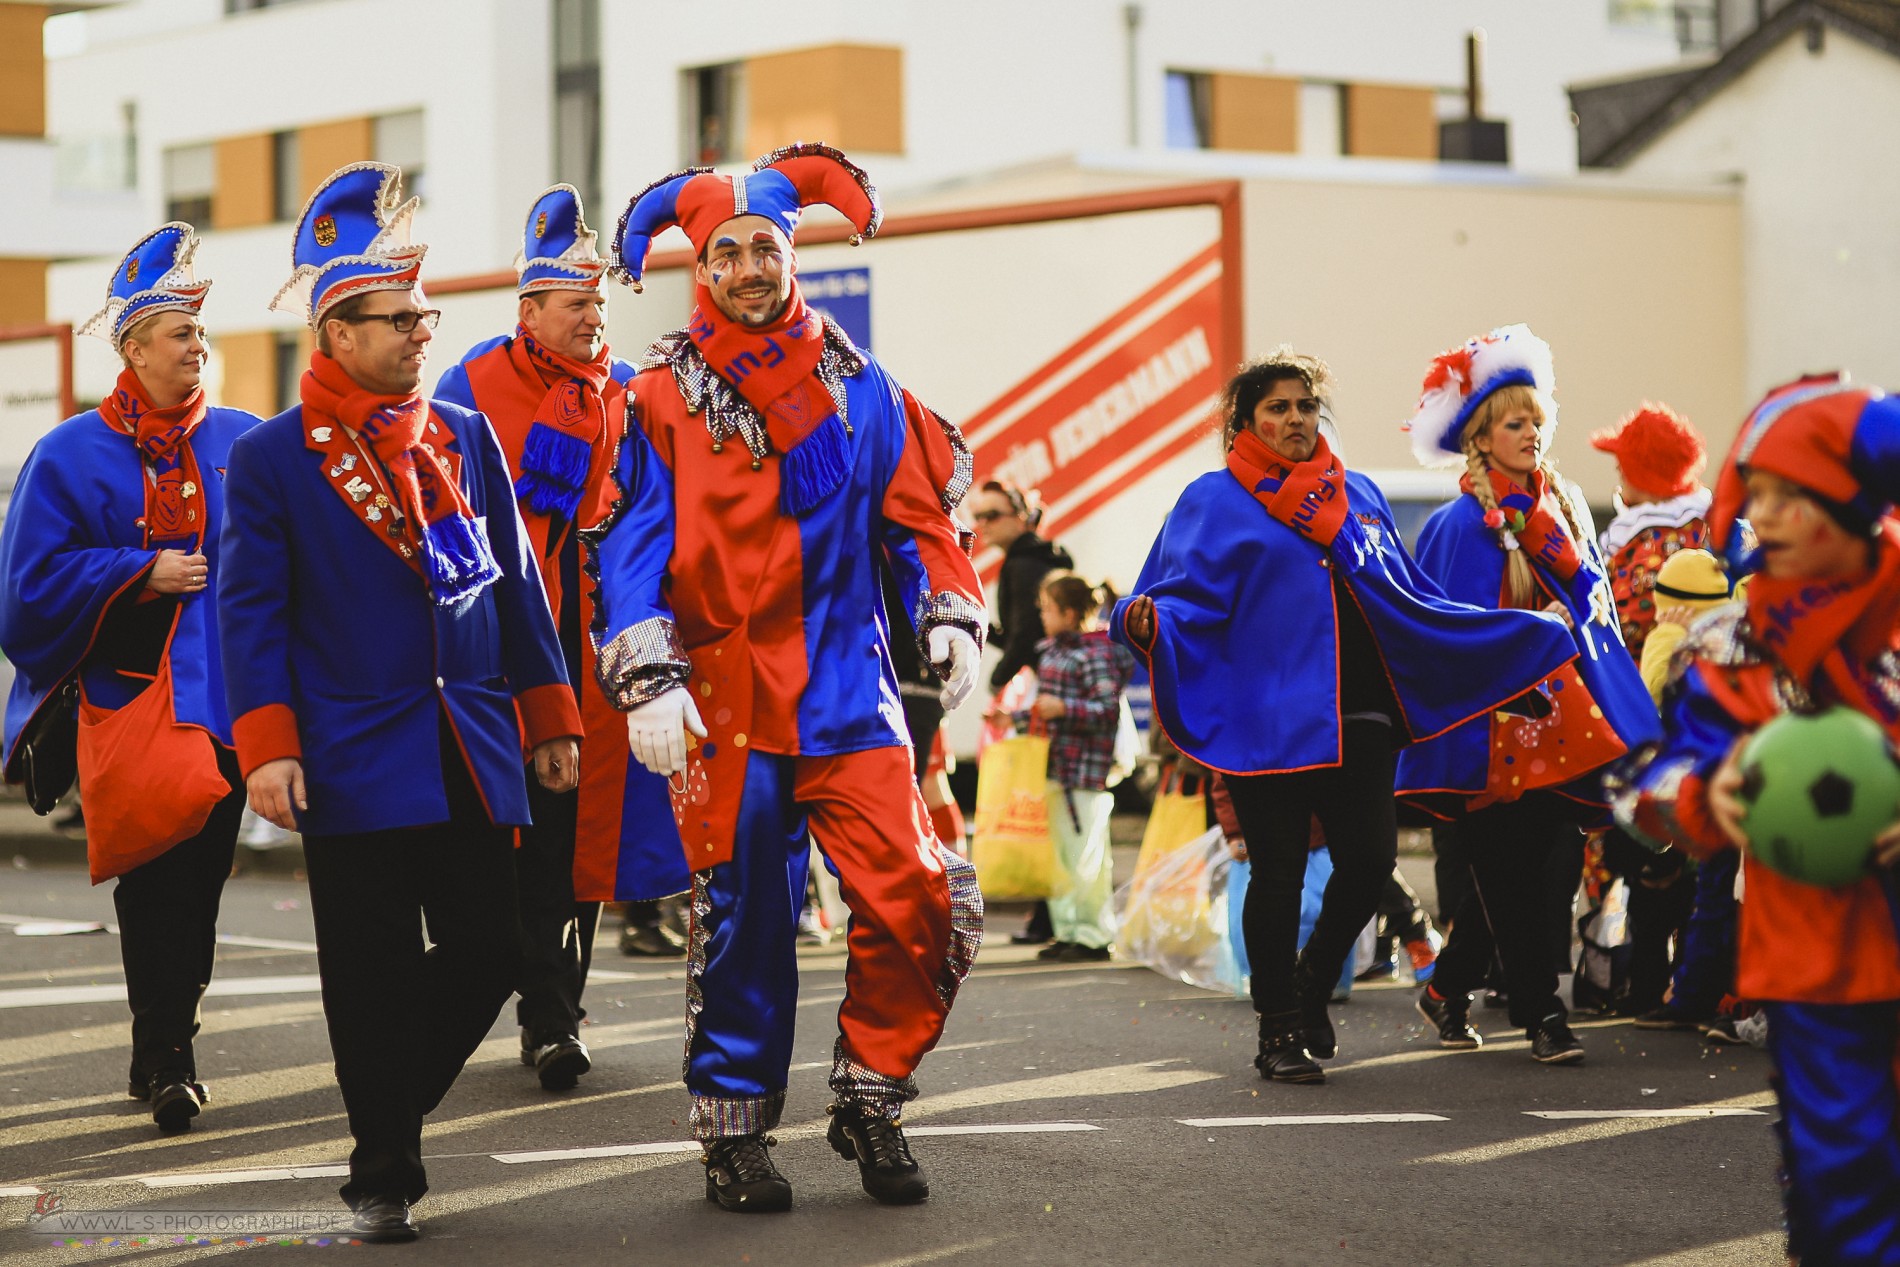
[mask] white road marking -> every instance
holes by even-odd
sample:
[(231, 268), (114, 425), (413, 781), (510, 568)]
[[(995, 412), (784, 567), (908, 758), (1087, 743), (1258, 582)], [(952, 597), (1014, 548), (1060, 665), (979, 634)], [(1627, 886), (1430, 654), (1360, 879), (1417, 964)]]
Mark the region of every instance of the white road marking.
[(250, 948), (275, 949), (301, 953), (315, 954), (318, 946), (312, 943), (220, 933), (216, 938), (218, 944)]
[(1524, 1111), (1525, 1115), (1550, 1120), (1653, 1119), (1678, 1118), (1705, 1118), (1735, 1116), (1765, 1116), (1763, 1110), (1737, 1107), (1700, 1107), (1695, 1108), (1603, 1110), (1566, 1110)]
[(905, 1133), (911, 1137), (931, 1136), (1066, 1133), (1099, 1131), (1104, 1128), (1093, 1124), (1080, 1122), (1049, 1122), (1044, 1123), (995, 1124), (991, 1125), (911, 1126), (905, 1128)]
[(347, 1176), (349, 1172), (348, 1164), (266, 1168), (220, 1171), (147, 1174), (111, 1181), (116, 1182), (137, 1182), (149, 1188), (165, 1188), (227, 1185), (231, 1184)]
[(13, 1197), (36, 1196), (41, 1194), (42, 1189), (31, 1185), (0, 1185), (0, 1197)]
[(1450, 1120), (1443, 1116), (1425, 1113), (1369, 1113), (1365, 1114), (1323, 1114), (1258, 1116), (1176, 1119), (1180, 1124), (1197, 1128), (1305, 1125), (1381, 1124), (1428, 1122), (1440, 1122)]
[(507, 1164), (560, 1161), (596, 1158), (703, 1152), (702, 1145), (693, 1141), (671, 1141), (658, 1143), (604, 1146), (491, 1154), (492, 1159)]
[[(53, 1006), (122, 1001), (126, 1000), (126, 987), (122, 982), (115, 984), (35, 987), (0, 990), (0, 1009)], [(212, 980), (206, 992), (207, 997), (315, 993), (320, 990), (320, 979), (315, 973), (297, 975), (224, 978)]]

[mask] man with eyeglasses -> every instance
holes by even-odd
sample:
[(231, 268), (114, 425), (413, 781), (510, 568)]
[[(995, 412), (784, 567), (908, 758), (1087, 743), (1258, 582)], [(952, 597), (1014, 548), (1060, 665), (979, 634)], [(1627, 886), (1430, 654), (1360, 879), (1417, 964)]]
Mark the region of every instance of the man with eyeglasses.
[(583, 634), (594, 610), (581, 570), (580, 530), (599, 522), (611, 500), (608, 472), (625, 426), (625, 384), (635, 367), (612, 356), (604, 335), (607, 299), (602, 287), (605, 266), (575, 187), (560, 183), (543, 192), (528, 211), (517, 269), (517, 324), (512, 334), (480, 342), (442, 376), (433, 396), (480, 411), (492, 421), (513, 476), (524, 524), (554, 612), (566, 665), (583, 716), (585, 773), (580, 788), (566, 794), (528, 787), (534, 824), (523, 829), (515, 859), (524, 959), (515, 1016), (520, 1027), (521, 1058), (548, 1091), (568, 1090), (591, 1068), (591, 1055), (579, 1036), (583, 997), (602, 900), (626, 900), (631, 904), (622, 944), (633, 952), (684, 956), (685, 941), (662, 923), (658, 900), (683, 893), (690, 885), (663, 778), (631, 762), (625, 726), (602, 692), (586, 685), (594, 660)]
[(523, 747), (542, 786), (559, 793), (576, 786), (581, 726), (538, 568), (530, 554), (506, 462), (485, 417), (417, 391), (439, 312), (425, 307), (418, 280), (425, 247), (406, 241), (415, 202), (400, 203), (400, 171), (365, 162), (336, 171), (310, 199), (295, 230), (295, 273), (274, 304), (305, 315), (318, 340), (295, 407), (251, 430), (230, 454), (219, 613), (233, 733), (252, 808), (272, 823), (303, 834), (327, 1026), (355, 1147), (341, 1194), (357, 1213), (352, 1235), (374, 1242), (415, 1238), (408, 1206), (427, 1190), (420, 1150), (422, 1117), (439, 1103), (511, 994), (519, 962), (513, 861), (514, 829), (530, 823)]

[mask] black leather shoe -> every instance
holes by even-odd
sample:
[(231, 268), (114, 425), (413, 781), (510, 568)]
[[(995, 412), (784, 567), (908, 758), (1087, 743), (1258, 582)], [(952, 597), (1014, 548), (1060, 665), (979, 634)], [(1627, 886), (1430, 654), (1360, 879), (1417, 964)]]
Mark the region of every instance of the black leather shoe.
[(150, 1079), (133, 1076), (128, 1079), (127, 1088), (127, 1095), (131, 1098), (142, 1101), (149, 1101), (151, 1093)]
[(1038, 952), (1036, 958), (1045, 961), (1055, 961), (1062, 958), (1070, 943), (1055, 941), (1051, 941)]
[(1259, 1049), (1253, 1063), (1262, 1078), (1271, 1081), (1294, 1083), (1325, 1083), (1326, 1073), (1311, 1057), (1306, 1047), (1298, 1013), (1289, 1012), (1261, 1018)]
[(1104, 962), (1112, 959), (1113, 951), (1111, 946), (1090, 947), (1079, 943), (1070, 943), (1058, 957), (1060, 962)]
[(618, 945), (622, 954), (635, 957), (680, 958), (688, 952), (684, 938), (663, 924), (648, 925), (623, 925)]
[(1437, 1031), (1441, 1047), (1457, 1050), (1470, 1050), (1482, 1046), (1482, 1037), (1469, 1023), (1470, 996), (1466, 994), (1440, 998), (1429, 986), (1418, 994), (1417, 1010)]
[(717, 1139), (706, 1146), (702, 1161), (706, 1168), (706, 1197), (728, 1210), (739, 1212), (783, 1212), (792, 1207), (792, 1188), (773, 1163), (768, 1150), (777, 1144), (774, 1137), (759, 1133)]
[(154, 1076), (150, 1091), (153, 1119), (161, 1131), (168, 1134), (189, 1130), (191, 1119), (198, 1115), (207, 1098), (205, 1089), (195, 1082), (170, 1075)]
[(580, 1077), (591, 1070), (591, 1060), (587, 1047), (573, 1034), (548, 1036), (534, 1045), (531, 1055), (524, 1043), (523, 1061), (532, 1065), (543, 1088), (552, 1091), (572, 1090)]
[(1331, 1059), (1337, 1052), (1336, 1036), (1329, 1017), (1328, 1006), (1336, 981), (1320, 981), (1311, 970), (1309, 962), (1302, 956), (1295, 968), (1294, 981), (1299, 1004), (1300, 1024), (1304, 1033), (1304, 1045), (1310, 1056), (1316, 1059)]
[(414, 1241), (418, 1236), (418, 1230), (412, 1218), (408, 1202), (400, 1196), (377, 1195), (360, 1198), (354, 1205), (355, 1218), (350, 1229), (351, 1236), (369, 1243), (398, 1243)]
[(929, 1186), (919, 1164), (912, 1157), (899, 1120), (890, 1120), (844, 1100), (827, 1107), (831, 1120), (826, 1139), (842, 1157), (857, 1161), (864, 1190), (881, 1204), (902, 1205), (922, 1202), (929, 1197)]
[(1554, 1014), (1539, 1022), (1529, 1033), (1533, 1058), (1543, 1064), (1562, 1064), (1581, 1062), (1585, 1056), (1585, 1050), (1562, 1016)]

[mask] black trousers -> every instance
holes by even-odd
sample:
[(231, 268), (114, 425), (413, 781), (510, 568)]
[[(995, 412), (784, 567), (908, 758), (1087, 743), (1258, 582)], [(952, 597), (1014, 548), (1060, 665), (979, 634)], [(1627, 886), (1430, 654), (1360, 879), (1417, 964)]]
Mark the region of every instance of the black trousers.
[(1568, 865), (1572, 894), (1578, 876), (1580, 835), (1562, 801), (1554, 795), (1533, 793), (1513, 803), (1493, 805), (1470, 814), (1459, 823), (1457, 836), (1469, 866), (1471, 886), (1452, 916), (1452, 929), (1437, 962), (1432, 985), (1443, 996), (1467, 993), (1485, 986), (1494, 956), (1502, 966), (1512, 1024), (1529, 1029), (1548, 1016), (1568, 1016), (1556, 990), (1562, 963), (1552, 943), (1552, 876)]
[[(450, 819), (427, 827), (304, 838), (323, 999), (340, 1090), (355, 1144), (342, 1197), (352, 1204), (369, 1195), (395, 1195), (414, 1202), (427, 1190), (421, 1154), (422, 1117), (436, 1107), (500, 1013), (520, 970), (512, 828), (491, 824), (452, 740), (443, 750)], [(424, 919), (432, 946), (423, 948)]]
[(132, 1051), (129, 1082), (145, 1086), (155, 1074), (172, 1080), (197, 1081), (193, 1041), (200, 1028), (200, 1005), (214, 968), (217, 920), (223, 886), (231, 871), (246, 794), (234, 752), (218, 747), (219, 768), (233, 789), (214, 809), (199, 833), (117, 879), (113, 893), (132, 1020)]
[(1225, 777), (1253, 867), (1243, 912), (1243, 931), (1251, 967), (1253, 1006), (1263, 1017), (1294, 1011), (1298, 1004), (1293, 978), (1297, 950), (1301, 899), (1313, 817), (1319, 818), (1335, 867), (1304, 955), (1317, 979), (1336, 982), (1361, 930), (1374, 916), (1396, 860), (1396, 819), (1393, 785), (1395, 762), (1389, 725), (1356, 720), (1346, 723), (1341, 766), (1292, 773)]
[(533, 825), (522, 828), (514, 859), (522, 942), (522, 968), (518, 982), (517, 1023), (528, 1030), (531, 1041), (538, 1043), (560, 1036), (577, 1034), (584, 1012), (581, 1003), (600, 915), (600, 903), (575, 901), (573, 874), (579, 792), (553, 793), (542, 787), (531, 768), (528, 772), (528, 796)]

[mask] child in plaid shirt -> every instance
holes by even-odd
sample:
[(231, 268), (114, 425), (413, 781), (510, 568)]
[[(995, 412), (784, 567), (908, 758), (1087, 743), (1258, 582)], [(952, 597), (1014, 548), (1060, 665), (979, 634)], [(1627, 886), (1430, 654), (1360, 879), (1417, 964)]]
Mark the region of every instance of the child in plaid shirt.
[(1037, 603), (1046, 637), (1037, 647), (1038, 694), (1028, 711), (1047, 727), (1050, 745), (1047, 789), (1050, 831), (1068, 886), (1065, 893), (1048, 899), (1055, 940), (1038, 957), (1066, 961), (1106, 960), (1115, 934), (1109, 828), (1113, 797), (1107, 788), (1123, 694), (1135, 670), (1133, 655), (1098, 628), (1095, 617), (1100, 606), (1094, 589), (1072, 572), (1057, 572), (1044, 579)]

